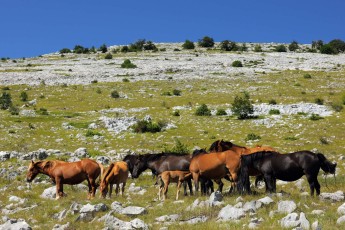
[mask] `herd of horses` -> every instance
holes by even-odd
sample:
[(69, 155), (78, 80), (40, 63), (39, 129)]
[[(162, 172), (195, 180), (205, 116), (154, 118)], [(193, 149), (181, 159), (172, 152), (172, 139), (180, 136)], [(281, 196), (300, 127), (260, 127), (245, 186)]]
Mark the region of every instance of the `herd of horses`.
[[(157, 181), (159, 185), (159, 200), (162, 196), (164, 200), (168, 191), (168, 186), (171, 181), (177, 183), (176, 199), (178, 199), (179, 191), (182, 184), (184, 188), (184, 195), (187, 195), (187, 184), (191, 195), (193, 194), (192, 180), (194, 181), (195, 193), (198, 193), (200, 183), (202, 195), (214, 191), (213, 181), (218, 184), (218, 190), (222, 192), (223, 185), (222, 178), (231, 182), (230, 192), (236, 190), (240, 193), (252, 193), (249, 176), (256, 176), (256, 182), (263, 178), (266, 186), (266, 192), (272, 193), (276, 192), (276, 179), (287, 181), (295, 181), (305, 175), (309, 184), (311, 195), (320, 194), (320, 185), (317, 178), (320, 168), (326, 173), (335, 174), (336, 164), (329, 161), (323, 154), (306, 151), (301, 151), (285, 154), (281, 154), (271, 147), (267, 146), (257, 146), (252, 148), (239, 146), (227, 141), (217, 140), (211, 146), (208, 151), (201, 149), (196, 150), (191, 154), (172, 154), (166, 153), (135, 155), (126, 155), (122, 161), (111, 163), (107, 169), (101, 164), (88, 158), (77, 162), (66, 162), (57, 160), (31, 161), (27, 174), (27, 181), (31, 182), (40, 173), (48, 175), (56, 186), (56, 200), (64, 196), (63, 184), (77, 184), (86, 180), (88, 184), (88, 198), (94, 198), (98, 185), (100, 189), (100, 196), (105, 198), (107, 193), (110, 198), (114, 184), (116, 187), (115, 193), (118, 195), (121, 183), (123, 195), (129, 172), (133, 178), (138, 178), (144, 170), (151, 169), (152, 175), (157, 176)], [(95, 181), (100, 177), (100, 183)]]

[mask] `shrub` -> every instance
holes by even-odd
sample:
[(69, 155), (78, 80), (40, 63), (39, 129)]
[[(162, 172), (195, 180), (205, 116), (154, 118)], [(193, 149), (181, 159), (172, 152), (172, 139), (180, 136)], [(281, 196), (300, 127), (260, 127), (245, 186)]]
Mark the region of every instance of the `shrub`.
[(313, 121), (323, 119), (319, 114), (313, 114), (315, 113), (311, 114), (312, 115), (308, 118), (311, 120), (315, 120)]
[(67, 53), (71, 53), (71, 50), (68, 48), (64, 48), (60, 50), (59, 53), (62, 54)]
[(252, 141), (261, 139), (261, 137), (260, 136), (253, 133), (250, 133), (250, 135), (249, 133), (245, 139), (245, 141)]
[(44, 115), (49, 115), (48, 110), (45, 108), (40, 108), (38, 112), (39, 114)]
[(131, 81), (127, 78), (123, 78), (122, 81), (123, 82), (129, 82)]
[(239, 50), (242, 51), (247, 51), (248, 49), (245, 43), (242, 43), (241, 47), (239, 47)]
[(107, 44), (102, 44), (99, 48), (98, 50), (102, 52), (102, 53), (106, 53), (108, 50), (107, 46), (105, 45)]
[(158, 50), (154, 43), (152, 41), (148, 41), (144, 43), (143, 48), (145, 50)]
[(187, 40), (183, 43), (182, 48), (185, 49), (194, 49), (195, 47), (194, 43), (192, 41), (188, 40)]
[(271, 109), (269, 112), (270, 115), (279, 115), (280, 114), (280, 110), (278, 109)]
[(174, 110), (176, 111), (173, 111), (172, 115), (175, 116), (180, 116), (180, 111), (178, 110)]
[(76, 45), (73, 50), (73, 52), (77, 54), (82, 54), (82, 53), (86, 54), (84, 53), (89, 53), (89, 49), (88, 48), (84, 48), (84, 47), (80, 45)]
[(98, 82), (98, 80), (96, 79), (94, 80), (92, 80), (91, 83), (93, 84), (97, 84)]
[(333, 103), (335, 102), (331, 103), (331, 106), (334, 111), (339, 112), (343, 110), (343, 105), (340, 103)]
[(94, 130), (92, 130), (88, 129), (85, 135), (86, 137), (101, 136), (102, 136), (102, 134)]
[(235, 67), (243, 67), (242, 62), (238, 60), (236, 60), (232, 62), (232, 66)]
[(0, 97), (0, 109), (5, 110), (9, 108), (12, 104), (12, 99), (10, 93), (6, 92), (3, 92), (1, 96)]
[(164, 92), (163, 91), (162, 96), (172, 96), (172, 94), (171, 93), (167, 91), (168, 92)]
[(173, 93), (173, 95), (177, 96), (181, 96), (181, 90), (175, 89), (174, 89), (172, 93)]
[(211, 116), (211, 112), (208, 108), (206, 104), (201, 104), (196, 110), (195, 115), (200, 116)]
[(175, 47), (173, 51), (177, 52), (182, 51), (180, 49), (176, 48)]
[(254, 50), (254, 52), (263, 52), (262, 47), (259, 45), (255, 45)]
[(300, 48), (299, 47), (299, 46), (297, 42), (295, 41), (293, 41), (289, 44), (288, 49), (291, 51), (295, 51)]
[(228, 40), (225, 40), (221, 42), (220, 45), (220, 49), (226, 51), (237, 51), (238, 49), (238, 47), (236, 43)]
[(345, 42), (339, 39), (335, 39), (331, 41), (328, 44), (335, 50), (336, 50), (337, 53), (342, 52), (344, 52), (345, 50)]
[(316, 40), (318, 41), (312, 41), (312, 49), (320, 50), (320, 49), (324, 44), (325, 43), (321, 40)]
[(285, 137), (284, 140), (293, 141), (298, 140), (298, 138), (293, 136), (287, 136), (289, 137)]
[(153, 123), (152, 121), (142, 120), (138, 120), (137, 123), (132, 126), (132, 128), (135, 133), (144, 133), (148, 132), (153, 133), (160, 132), (162, 129), (163, 128), (162, 123)]
[(28, 94), (24, 91), (22, 92), (21, 92), (20, 96), (20, 100), (24, 102), (28, 100)]
[(222, 116), (227, 115), (226, 111), (223, 109), (217, 109), (216, 115), (218, 116)]
[(253, 118), (253, 115), (254, 111), (253, 106), (250, 100), (250, 97), (248, 93), (244, 92), (243, 95), (243, 97), (239, 96), (236, 96), (232, 104), (232, 112), (236, 115), (238, 119), (244, 119)]
[(176, 154), (189, 154), (190, 151), (189, 150), (188, 146), (184, 145), (180, 140), (176, 138), (175, 141), (175, 145), (170, 149), (169, 149), (165, 147), (164, 151), (165, 153)]
[(320, 52), (323, 54), (336, 54), (338, 53), (336, 49), (335, 49), (329, 44), (324, 44), (326, 45), (322, 45), (320, 48)]
[(214, 42), (213, 38), (206, 36), (205, 36), (201, 39), (199, 39), (198, 44), (201, 47), (209, 48), (214, 46)]
[(313, 77), (308, 73), (306, 74), (305, 74), (302, 76), (306, 79), (311, 79)]
[(111, 53), (107, 53), (104, 58), (107, 59), (112, 59), (113, 57)]
[(324, 100), (320, 98), (316, 98), (315, 101), (315, 103), (319, 105), (323, 105), (324, 104)]
[(9, 108), (9, 113), (10, 111), (11, 115), (19, 115), (20, 109), (18, 107), (11, 105)]
[(113, 90), (111, 93), (111, 97), (114, 98), (119, 98), (120, 96), (117, 90)]
[(144, 39), (141, 39), (137, 40), (134, 44), (130, 44), (129, 49), (130, 52), (134, 52), (141, 51), (144, 49), (144, 44), (145, 46), (146, 40)]
[(129, 47), (128, 46), (124, 46), (120, 48), (122, 49), (120, 51), (125, 53), (128, 52), (129, 52)]
[(275, 47), (275, 51), (278, 52), (287, 52), (286, 47), (285, 45), (279, 45)]
[(329, 143), (329, 142), (326, 138), (322, 137), (319, 138), (321, 144), (326, 145), (330, 144)]
[(136, 68), (137, 66), (135, 64), (131, 63), (132, 62), (128, 59), (127, 59), (121, 64), (121, 68)]
[(276, 105), (277, 103), (275, 99), (270, 99), (272, 100), (269, 100), (268, 104), (271, 105)]

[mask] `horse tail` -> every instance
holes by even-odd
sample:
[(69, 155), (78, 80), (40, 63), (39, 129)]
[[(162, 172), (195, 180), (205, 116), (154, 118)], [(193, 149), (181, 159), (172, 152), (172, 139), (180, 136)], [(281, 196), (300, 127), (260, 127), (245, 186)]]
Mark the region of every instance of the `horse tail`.
[(249, 155), (241, 155), (240, 164), (240, 169), (238, 173), (238, 175), (237, 190), (241, 193), (245, 193), (243, 192), (251, 193), (250, 188), (250, 182), (249, 178), (248, 167), (250, 164), (250, 160), (251, 156)]
[(336, 163), (334, 164), (332, 163), (328, 160), (327, 159), (322, 153), (318, 153), (316, 154), (319, 160), (321, 169), (326, 173), (330, 173), (334, 174), (335, 173), (335, 169), (337, 164)]

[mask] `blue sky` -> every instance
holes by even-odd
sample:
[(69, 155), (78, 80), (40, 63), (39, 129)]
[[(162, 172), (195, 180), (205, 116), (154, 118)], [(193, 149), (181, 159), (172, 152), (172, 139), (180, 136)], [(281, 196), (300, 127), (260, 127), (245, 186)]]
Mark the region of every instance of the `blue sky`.
[(94, 46), (98, 47), (104, 43), (108, 45), (125, 44), (133, 43), (139, 39), (151, 40), (155, 42), (182, 42), (187, 39), (196, 41), (206, 35), (214, 38), (215, 41), (221, 41), (226, 39), (238, 42), (280, 42), (289, 43), (293, 40), (303, 43), (311, 43), (311, 41), (320, 39), (326, 42), (336, 38), (345, 40), (345, 0), (324, 1), (318, 0), (240, 0), (236, 1), (228, 0), (191, 1), (185, 0), (164, 1), (164, 0), (138, 1), (128, 0), (124, 1), (108, 0), (0, 0), (0, 57), (8, 57), (13, 58), (37, 56), (43, 54), (57, 51), (64, 47), (71, 48), (78, 44), (88, 47)]

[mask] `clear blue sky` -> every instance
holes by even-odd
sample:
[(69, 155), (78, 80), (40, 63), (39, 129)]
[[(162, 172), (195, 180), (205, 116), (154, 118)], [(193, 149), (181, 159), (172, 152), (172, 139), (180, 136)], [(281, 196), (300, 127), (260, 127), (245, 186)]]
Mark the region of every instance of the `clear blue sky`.
[(326, 42), (336, 38), (345, 40), (345, 0), (239, 0), (235, 1), (229, 0), (198, 0), (193, 1), (185, 0), (166, 1), (162, 0), (128, 0), (124, 1), (108, 0), (0, 0), (0, 57), (8, 57), (13, 58), (34, 56), (57, 51), (64, 47), (71, 48), (78, 44), (88, 47), (94, 46), (98, 47), (104, 43), (108, 45), (125, 44), (133, 43), (139, 39), (144, 39), (156, 42), (181, 42), (187, 39), (196, 41), (206, 35), (214, 38), (215, 41), (221, 41), (226, 39), (238, 42), (281, 42), (290, 43), (293, 39), (300, 43), (311, 43), (311, 41), (320, 39)]

